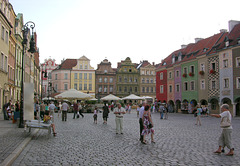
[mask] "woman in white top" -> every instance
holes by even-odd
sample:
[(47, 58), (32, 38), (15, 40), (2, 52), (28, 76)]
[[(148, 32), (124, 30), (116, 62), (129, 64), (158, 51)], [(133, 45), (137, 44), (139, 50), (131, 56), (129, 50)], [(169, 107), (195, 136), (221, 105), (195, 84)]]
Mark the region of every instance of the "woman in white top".
[(219, 138), (218, 142), (219, 146), (218, 150), (213, 153), (221, 154), (219, 153), (223, 152), (221, 150), (222, 147), (223, 149), (226, 145), (230, 150), (229, 153), (225, 154), (228, 156), (232, 156), (234, 153), (234, 148), (232, 147), (231, 138), (232, 128), (231, 121), (232, 117), (230, 112), (229, 109), (229, 105), (227, 104), (223, 104), (221, 107), (221, 114), (210, 114), (210, 116), (217, 117), (217, 118), (221, 118), (221, 123), (220, 125), (222, 129), (222, 132)]
[(94, 119), (94, 123), (97, 124), (97, 117), (98, 111), (96, 106), (95, 108), (93, 117)]

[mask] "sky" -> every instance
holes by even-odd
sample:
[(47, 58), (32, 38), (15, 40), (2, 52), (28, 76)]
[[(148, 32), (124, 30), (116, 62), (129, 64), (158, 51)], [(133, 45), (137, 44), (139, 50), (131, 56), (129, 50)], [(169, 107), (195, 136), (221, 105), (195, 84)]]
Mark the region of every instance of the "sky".
[(112, 63), (112, 67), (116, 68), (118, 62), (126, 59), (126, 57), (130, 57), (133, 63), (138, 63), (143, 60), (147, 60), (151, 63), (159, 63), (173, 52), (181, 48), (181, 45), (195, 42), (194, 38), (206, 38), (211, 36), (220, 32), (220, 29), (228, 29), (228, 20), (240, 20), (239, 8), (240, 4), (240, 0), (232, 0), (228, 1), (224, 0), (169, 0), (165, 1), (159, 0), (65, 0), (8, 0), (13, 6), (15, 13), (23, 13), (24, 23), (32, 20), (35, 24), (35, 28), (38, 38), (37, 42), (40, 54), (40, 63), (44, 63), (44, 60), (50, 58), (55, 59), (57, 64), (61, 64), (61, 60), (69, 58), (74, 59), (78, 59), (84, 55), (89, 59), (91, 66), (97, 69), (97, 65), (106, 58)]

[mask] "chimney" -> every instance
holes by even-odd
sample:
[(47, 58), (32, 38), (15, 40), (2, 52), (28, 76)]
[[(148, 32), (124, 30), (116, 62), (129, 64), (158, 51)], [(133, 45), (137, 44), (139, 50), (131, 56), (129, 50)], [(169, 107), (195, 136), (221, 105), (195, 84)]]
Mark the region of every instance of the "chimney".
[(220, 33), (223, 33), (228, 31), (225, 29), (220, 29)]
[(204, 38), (195, 38), (195, 43), (196, 43), (202, 40)]
[(181, 49), (186, 48), (188, 46), (184, 44), (182, 44), (181, 47)]
[(152, 62), (153, 67), (155, 64), (155, 62)]
[(240, 21), (232, 20), (231, 19), (228, 23), (229, 27), (229, 34), (231, 32), (235, 25), (240, 24)]

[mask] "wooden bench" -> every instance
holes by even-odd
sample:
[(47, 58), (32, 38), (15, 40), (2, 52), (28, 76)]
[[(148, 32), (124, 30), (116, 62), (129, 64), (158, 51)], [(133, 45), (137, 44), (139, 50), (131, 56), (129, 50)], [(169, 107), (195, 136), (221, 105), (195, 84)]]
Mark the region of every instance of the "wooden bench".
[(35, 120), (27, 120), (25, 124), (26, 128), (29, 128), (29, 132), (31, 132), (31, 128), (48, 129), (46, 130), (48, 130), (48, 134), (51, 134), (51, 128), (52, 128), (51, 124), (43, 123), (43, 121)]

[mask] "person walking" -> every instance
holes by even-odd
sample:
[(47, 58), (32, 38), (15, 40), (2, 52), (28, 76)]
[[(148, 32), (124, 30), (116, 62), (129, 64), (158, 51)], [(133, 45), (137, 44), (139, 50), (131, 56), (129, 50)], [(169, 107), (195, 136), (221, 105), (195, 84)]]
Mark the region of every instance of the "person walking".
[(3, 105), (3, 108), (4, 120), (9, 120), (9, 118), (7, 110), (11, 105), (11, 100), (9, 100), (9, 102)]
[(102, 112), (103, 118), (103, 122), (104, 120), (103, 124), (107, 124), (107, 120), (109, 112), (109, 109), (107, 105), (106, 104), (105, 102), (104, 105), (102, 109), (103, 109), (103, 114)]
[(144, 109), (146, 104), (145, 100), (142, 104), (141, 106), (140, 104), (139, 114), (139, 118), (140, 132), (140, 140), (142, 144), (143, 142), (143, 137), (142, 133), (143, 127), (143, 123), (142, 116), (143, 118)]
[(73, 104), (73, 113), (74, 111), (73, 119), (75, 119), (75, 115), (78, 119), (79, 117), (78, 115), (77, 117), (78, 109), (78, 105), (75, 101)]
[(79, 113), (82, 117), (83, 119), (84, 117), (83, 113), (82, 115), (83, 108), (80, 102), (78, 105), (78, 109)]
[(164, 115), (164, 119), (168, 120), (166, 119), (168, 119), (168, 107), (166, 103), (164, 107), (165, 107)]
[(45, 105), (43, 101), (42, 101), (40, 105), (40, 119), (43, 120), (44, 118), (45, 109)]
[(62, 107), (62, 106), (61, 102), (59, 102), (58, 109), (58, 118), (61, 113)]
[(144, 109), (144, 112), (142, 117), (143, 125), (142, 136), (143, 134), (143, 142), (141, 143), (146, 144), (146, 135), (151, 134), (151, 142), (154, 143), (155, 143), (153, 136), (154, 135), (153, 122), (151, 116), (150, 110), (150, 106), (148, 105), (146, 105)]
[(196, 120), (196, 124), (194, 125), (198, 125), (198, 123), (201, 127), (201, 118), (200, 120), (202, 110), (198, 104), (197, 106), (197, 112), (196, 110), (197, 115)]
[(49, 113), (51, 117), (52, 115), (51, 119), (53, 123), (54, 121), (54, 112), (56, 108), (56, 107), (53, 101), (52, 101), (50, 105), (49, 106)]
[(93, 117), (94, 119), (94, 123), (97, 124), (97, 118), (98, 110), (96, 106), (95, 108)]
[(69, 105), (65, 102), (63, 102), (62, 107), (62, 121), (66, 121), (67, 119), (67, 112), (69, 108)]
[(124, 108), (122, 108), (120, 103), (118, 103), (116, 108), (114, 109), (114, 113), (116, 117), (115, 116), (116, 128), (116, 134), (123, 134), (123, 115), (126, 113)]
[(218, 143), (219, 146), (217, 151), (213, 152), (219, 154), (222, 152), (221, 149), (222, 147), (223, 149), (226, 145), (230, 150), (229, 153), (225, 154), (228, 156), (233, 156), (234, 154), (234, 148), (232, 146), (232, 142), (231, 138), (232, 130), (233, 129), (231, 124), (232, 116), (229, 110), (229, 105), (227, 104), (223, 104), (221, 107), (221, 114), (210, 114), (210, 116), (214, 117), (221, 118), (221, 120), (220, 127), (222, 128), (222, 132), (219, 138)]
[(165, 108), (163, 104), (161, 104), (159, 108), (160, 110), (160, 119), (163, 119), (163, 115), (164, 115)]

